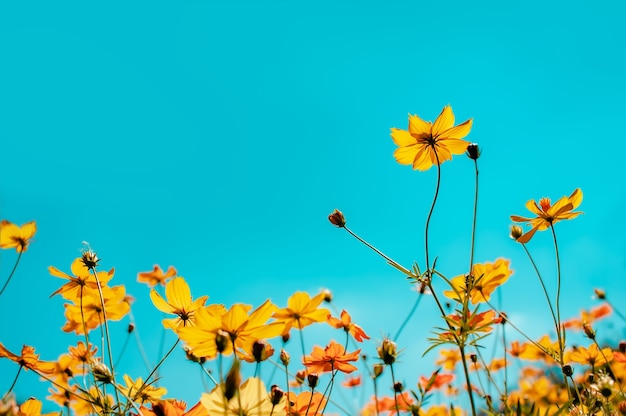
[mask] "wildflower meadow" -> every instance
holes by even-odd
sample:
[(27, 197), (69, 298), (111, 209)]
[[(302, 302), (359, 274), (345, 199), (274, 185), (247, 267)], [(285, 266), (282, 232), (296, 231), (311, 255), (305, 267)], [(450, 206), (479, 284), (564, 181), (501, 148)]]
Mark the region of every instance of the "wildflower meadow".
[(616, 2), (408, 2), (286, 2), (281, 0), (84, 2), (27, 0), (0, 3), (0, 135), (3, 174), (0, 183), (0, 416), (409, 416), (626, 415), (626, 312), (622, 284), (626, 270), (621, 129), (616, 128), (625, 110), (623, 4)]
[[(230, 305), (209, 302), (209, 295), (196, 293), (173, 266), (137, 272), (137, 280), (148, 286), (156, 320), (162, 314), (163, 331), (174, 333), (175, 342), (152, 365), (138, 336), (135, 346), (141, 353), (149, 370), (146, 374), (128, 374), (116, 364), (129, 343), (114, 345), (110, 329), (130, 319), (133, 301), (124, 284), (116, 281), (114, 268), (106, 269), (98, 252), (85, 243), (81, 254), (66, 265), (49, 265), (48, 273), (59, 280), (59, 288), (50, 295), (63, 298), (65, 325), (60, 329), (76, 338), (58, 357), (41, 358), (34, 345), (24, 345), (21, 350), (11, 350), (0, 343), (0, 357), (14, 362), (15, 375), (2, 400), (3, 415), (41, 415), (43, 407), (42, 399), (59, 406), (58, 414), (227, 415), (241, 416), (350, 414), (375, 415), (581, 414), (626, 414), (626, 342), (598, 342), (595, 322), (606, 317), (625, 317), (600, 288), (595, 293), (599, 303), (577, 317), (561, 316), (563, 279), (558, 234), (561, 224), (582, 215), (583, 190), (579, 189), (553, 200), (546, 197), (525, 202), (526, 215), (511, 215), (510, 235), (534, 267), (535, 282), (542, 290), (554, 330), (538, 339), (525, 334), (494, 301), (493, 296), (514, 274), (510, 260), (495, 255), (492, 261), (476, 262), (474, 257), (481, 149), (477, 143), (467, 141), (473, 122), (472, 118), (456, 125), (452, 108), (447, 104), (433, 123), (410, 114), (407, 128), (390, 128), (397, 163), (410, 166), (417, 174), (435, 168), (437, 181), (424, 224), (424, 251), (422, 260), (404, 266), (358, 235), (338, 208), (327, 215), (330, 223), (383, 259), (416, 289), (418, 298), (395, 335), (373, 340), (347, 310), (335, 304), (331, 290), (312, 293), (297, 291), (278, 305), (269, 298), (258, 306), (240, 302)], [(442, 273), (430, 245), (430, 220), (436, 213), (442, 171), (459, 156), (473, 164), (475, 175), (473, 217), (466, 269), (453, 276)], [(419, 302), (434, 302), (441, 320), (426, 337), (429, 345), (424, 354), (432, 357), (437, 367), (432, 373), (415, 373), (411, 385), (396, 377), (404, 348), (398, 340), (413, 314), (419, 314)], [(191, 405), (168, 395), (167, 381), (158, 371), (171, 355), (183, 352), (205, 374), (206, 391)], [(0, 289), (0, 297), (17, 274), (37, 231), (36, 220), (19, 225), (4, 219), (0, 229), (0, 248), (15, 251), (15, 263)], [(12, 393), (22, 373), (32, 371), (50, 386), (48, 397), (19, 400)], [(551, 235), (555, 270), (540, 270), (531, 254), (532, 242), (538, 232)], [(342, 404), (336, 391), (366, 389), (372, 393), (355, 409)], [(327, 325), (336, 330), (330, 339), (308, 331), (313, 325)], [(544, 280), (548, 274), (556, 281), (556, 290), (550, 293)], [(574, 333), (584, 333), (582, 344), (567, 342)], [(136, 330), (136, 322), (126, 322), (128, 337)], [(515, 332), (516, 341), (506, 337)]]

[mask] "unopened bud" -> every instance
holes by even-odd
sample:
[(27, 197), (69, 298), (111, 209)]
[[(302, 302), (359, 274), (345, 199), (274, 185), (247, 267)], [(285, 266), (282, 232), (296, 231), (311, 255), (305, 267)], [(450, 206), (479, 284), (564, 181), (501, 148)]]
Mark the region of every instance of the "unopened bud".
[(395, 393), (401, 393), (404, 389), (404, 387), (402, 383), (401, 382), (397, 382), (393, 384), (393, 389)]
[(92, 372), (96, 381), (101, 382), (108, 384), (112, 382), (112, 375), (108, 367), (102, 362), (99, 362), (93, 366)]
[(317, 385), (319, 380), (319, 376), (315, 373), (313, 373), (307, 375), (307, 381), (310, 388), (314, 390)]
[(252, 350), (252, 354), (256, 362), (261, 362), (266, 360), (274, 354), (274, 350), (270, 344), (262, 340), (258, 340), (253, 343)]
[(480, 150), (477, 143), (472, 143), (468, 145), (466, 153), (469, 158), (473, 160), (477, 160), (480, 156)]
[(290, 361), (290, 356), (288, 352), (283, 349), (281, 349), (280, 356), (280, 360), (282, 364), (286, 367), (289, 365)]
[(373, 367), (373, 374), (374, 378), (378, 378), (383, 372), (385, 367), (383, 364), (375, 364)]
[(570, 366), (572, 365), (566, 365), (562, 367), (562, 371), (565, 376), (570, 377), (573, 375), (573, 368)]
[(384, 364), (389, 365), (393, 364), (396, 360), (397, 356), (397, 351), (396, 344), (386, 337), (382, 342), (380, 346), (377, 347), (377, 352), (379, 357), (383, 362)]
[(289, 341), (290, 337), (290, 333), (288, 332), (281, 336), (283, 344), (285, 344)]
[(596, 335), (596, 333), (588, 322), (583, 322), (582, 327), (583, 325), (583, 330), (585, 334), (589, 339), (594, 340)]
[(602, 300), (606, 299), (606, 293), (604, 290), (595, 288), (594, 291), (595, 294), (598, 299)]
[(131, 322), (128, 326), (127, 331), (129, 334), (133, 332), (135, 328), (135, 325), (132, 323)]
[(508, 316), (507, 315), (505, 312), (500, 312), (498, 316), (494, 321), (494, 323), (500, 324), (504, 325), (507, 321)]
[(475, 354), (470, 354), (470, 361), (471, 359), (472, 363), (476, 363), (477, 361), (477, 355)]
[(240, 360), (234, 360), (233, 364), (226, 377), (224, 385), (224, 397), (228, 400), (232, 399), (235, 395), (238, 390), (241, 383), (240, 364)]
[(277, 385), (273, 385), (271, 386), (270, 395), (270, 402), (275, 406), (279, 404), (284, 395), (284, 392)]
[(215, 340), (215, 341), (217, 349), (217, 352), (220, 353), (224, 352), (228, 346), (230, 339), (229, 335), (226, 331), (220, 330), (219, 329), (216, 335)]
[(621, 401), (618, 405), (618, 409), (621, 415), (626, 415), (626, 399), (625, 401)]
[(516, 242), (523, 234), (523, 230), (521, 226), (517, 225), (512, 225), (510, 228), (510, 238), (514, 239)]
[(341, 228), (345, 227), (346, 223), (345, 217), (344, 216), (342, 212), (336, 209), (328, 216), (329, 221), (334, 225)]
[(626, 341), (620, 341), (618, 345), (618, 348), (621, 353), (626, 353)]
[(333, 296), (332, 292), (328, 289), (323, 289), (322, 292), (324, 296), (324, 302), (328, 303), (332, 302)]

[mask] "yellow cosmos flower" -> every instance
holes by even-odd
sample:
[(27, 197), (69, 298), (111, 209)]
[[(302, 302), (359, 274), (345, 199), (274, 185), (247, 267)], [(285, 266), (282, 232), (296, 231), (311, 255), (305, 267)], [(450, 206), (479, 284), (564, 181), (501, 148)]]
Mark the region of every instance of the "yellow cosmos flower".
[(0, 358), (6, 358), (18, 364), (23, 368), (32, 370), (36, 372), (50, 375), (54, 372), (55, 364), (54, 362), (39, 361), (39, 355), (35, 354), (35, 350), (32, 346), (24, 345), (20, 355), (17, 355), (8, 350), (1, 342), (0, 344)]
[(460, 275), (452, 278), (451, 282), (453, 290), (444, 291), (444, 296), (462, 303), (469, 292), (471, 303), (475, 304), (489, 301), (491, 295), (496, 288), (505, 283), (513, 272), (509, 267), (510, 261), (505, 259), (500, 258), (493, 263), (474, 264), (472, 268), (472, 276)]
[(452, 154), (463, 154), (467, 149), (469, 142), (462, 140), (470, 132), (472, 125), (472, 118), (454, 127), (454, 115), (450, 106), (445, 106), (434, 123), (424, 121), (416, 115), (409, 115), (409, 122), (408, 131), (395, 128), (391, 128), (391, 135), (393, 140), (398, 147), (394, 152), (394, 156), (399, 164), (412, 165), (413, 169), (423, 171), (427, 170), (434, 165), (440, 165), (444, 162), (452, 159)]
[(6, 220), (2, 220), (0, 223), (0, 248), (5, 249), (15, 248), (18, 253), (26, 252), (30, 240), (36, 232), (36, 223), (33, 221), (23, 224), (21, 227)]
[[(77, 257), (72, 263), (70, 268), (72, 275), (67, 274), (52, 266), (48, 268), (49, 273), (53, 276), (68, 280), (68, 282), (63, 285), (50, 296), (59, 294), (66, 299), (78, 303), (83, 290), (87, 288), (98, 291), (97, 282), (92, 272), (85, 265), (81, 257)], [(103, 271), (97, 273), (101, 286), (105, 286), (114, 276), (114, 268), (107, 272)]]
[(41, 401), (31, 397), (20, 405), (20, 409), (19, 416), (45, 416), (58, 415), (58, 413), (51, 413), (41, 414), (43, 406)]
[(611, 361), (613, 358), (613, 352), (609, 347), (599, 350), (596, 344), (594, 343), (587, 348), (579, 347), (565, 357), (567, 360), (581, 364), (591, 365), (592, 367), (604, 364)]
[(177, 271), (174, 267), (170, 266), (166, 272), (164, 272), (159, 265), (154, 265), (152, 271), (148, 272), (140, 272), (138, 275), (138, 281), (144, 283), (148, 284), (150, 287), (154, 287), (160, 284), (161, 285), (165, 286), (168, 280), (169, 279), (177, 275)]
[(542, 231), (547, 229), (557, 222), (563, 220), (573, 219), (583, 212), (572, 212), (581, 204), (583, 197), (583, 193), (578, 187), (569, 197), (565, 196), (561, 198), (552, 206), (550, 198), (542, 198), (538, 204), (533, 200), (529, 200), (526, 204), (526, 208), (538, 217), (531, 218), (514, 215), (510, 217), (512, 221), (528, 223), (533, 228), (515, 240), (521, 243), (527, 243), (532, 238), (536, 231)]
[(321, 293), (312, 298), (305, 292), (296, 292), (289, 298), (287, 307), (278, 310), (272, 315), (276, 320), (285, 324), (283, 335), (288, 334), (293, 326), (300, 329), (317, 322), (325, 322), (330, 312), (325, 308), (319, 308), (319, 305), (324, 301), (325, 293)]
[(155, 307), (165, 313), (177, 315), (177, 318), (165, 319), (163, 321), (164, 328), (175, 329), (181, 326), (194, 326), (194, 315), (198, 309), (202, 308), (209, 296), (203, 296), (193, 301), (190, 289), (183, 277), (176, 277), (168, 282), (165, 288), (166, 301), (154, 288), (150, 291), (150, 297)]
[(201, 402), (210, 415), (219, 416), (239, 416), (243, 415), (266, 416), (285, 416), (284, 406), (285, 398), (283, 398), (279, 404), (274, 405), (270, 402), (269, 395), (263, 382), (257, 378), (249, 378), (239, 387), (239, 394), (229, 399), (225, 397), (222, 386), (218, 386), (213, 389), (211, 393), (204, 393), (201, 398)]
[(154, 387), (153, 385), (144, 383), (142, 378), (140, 377), (133, 381), (131, 377), (127, 375), (123, 376), (126, 385), (118, 385), (119, 389), (125, 396), (130, 398), (133, 402), (138, 402), (142, 404), (148, 402), (153, 404), (158, 402), (161, 398), (161, 397), (167, 393), (167, 389), (163, 387)]
[[(65, 332), (74, 332), (79, 335), (84, 334), (85, 329), (88, 331), (99, 327), (103, 321), (103, 311), (100, 296), (97, 290), (86, 288), (84, 290), (82, 299), (75, 300), (73, 304), (65, 304), (65, 316), (67, 321), (62, 330)], [(107, 320), (114, 321), (120, 320), (123, 317), (130, 311), (130, 306), (127, 300), (125, 287), (122, 285), (111, 287), (106, 286), (102, 287), (102, 292)]]

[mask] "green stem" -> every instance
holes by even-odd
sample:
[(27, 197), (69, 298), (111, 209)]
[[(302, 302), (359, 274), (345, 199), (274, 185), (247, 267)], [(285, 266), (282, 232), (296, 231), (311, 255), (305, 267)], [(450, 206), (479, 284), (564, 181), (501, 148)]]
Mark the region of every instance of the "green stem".
[(397, 268), (407, 275), (412, 276), (413, 274), (408, 270), (392, 259), (379, 250), (375, 247), (363, 239), (346, 226), (342, 227), (350, 234), (359, 241), (372, 250), (385, 259), (388, 263)]
[(397, 392), (395, 386), (396, 383), (395, 378), (393, 367), (393, 364), (389, 364), (390, 370), (391, 371), (392, 383), (394, 387), (394, 399), (396, 411), (397, 415), (400, 415), (399, 405), (397, 396)]
[(7, 280), (0, 291), (0, 296), (2, 295), (12, 278), (16, 270), (22, 256), (22, 253), (24, 252), (19, 252), (18, 255), (16, 262), (14, 265), (12, 270)]
[(20, 365), (17, 372), (15, 377), (10, 387), (3, 397), (5, 397), (11, 392), (16, 384), (17, 381), (23, 367), (24, 366)]
[(398, 338), (416, 311), (418, 307), (422, 297), (422, 291), (420, 291), (419, 293), (418, 291), (418, 296), (412, 308), (408, 314), (395, 335), (393, 339), (396, 343)]
[(428, 279), (430, 280), (431, 275), (429, 257), (429, 228), (430, 222), (438, 196), (439, 191), (440, 187), (441, 177), (441, 172), (440, 163), (437, 152), (434, 151), (436, 157), (437, 165), (437, 179), (435, 192), (434, 196), (427, 218), (425, 226), (425, 247), (426, 269), (426, 274)]
[(475, 191), (473, 213), (473, 217), (471, 238), (470, 257), (470, 262), (469, 273), (471, 276), (472, 272), (474, 259), (475, 239), (476, 228), (477, 216), (477, 211), (479, 183), (478, 178), (479, 172), (476, 159), (474, 159), (475, 169)]
[(173, 351), (179, 343), (180, 342), (180, 338), (178, 338), (174, 344), (170, 349), (154, 368), (146, 378), (141, 387), (140, 386), (140, 390), (144, 388), (144, 387), (149, 381), (152, 376), (156, 373), (159, 368), (165, 361)]

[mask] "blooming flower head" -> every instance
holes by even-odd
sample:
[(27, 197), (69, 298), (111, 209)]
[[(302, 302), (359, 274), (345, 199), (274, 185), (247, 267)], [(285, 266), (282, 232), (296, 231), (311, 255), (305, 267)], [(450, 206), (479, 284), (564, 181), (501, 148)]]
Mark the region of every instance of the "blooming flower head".
[(604, 303), (588, 311), (583, 309), (581, 312), (580, 318), (574, 318), (563, 322), (563, 327), (567, 328), (583, 330), (585, 325), (589, 325), (593, 323), (598, 320), (610, 315), (612, 313), (612, 309), (610, 305), (606, 303)]
[[(70, 267), (71, 271), (71, 275), (63, 272), (51, 265), (48, 269), (49, 273), (53, 276), (68, 280), (68, 282), (63, 285), (51, 295), (51, 297), (59, 294), (66, 299), (78, 303), (84, 289), (88, 288), (92, 290), (98, 290), (98, 284), (93, 274), (90, 270), (84, 263), (79, 256), (72, 263)], [(105, 285), (114, 277), (114, 269), (107, 271), (102, 271), (96, 273), (101, 286)]]
[(501, 258), (492, 263), (473, 264), (471, 276), (461, 275), (454, 277), (451, 281), (454, 290), (444, 291), (444, 295), (449, 298), (462, 302), (469, 292), (470, 299), (473, 304), (489, 301), (490, 297), (494, 290), (507, 281), (513, 271), (509, 267), (510, 261)]
[(143, 404), (147, 402), (155, 404), (168, 392), (164, 387), (156, 387), (151, 384), (153, 383), (144, 383), (142, 378), (140, 377), (133, 381), (131, 377), (127, 375), (123, 375), (125, 385), (119, 385), (118, 388), (125, 396), (130, 398), (133, 401)]
[(345, 348), (332, 340), (324, 349), (318, 346), (314, 346), (312, 354), (304, 357), (303, 362), (308, 369), (309, 373), (318, 373), (329, 372), (337, 370), (346, 373), (350, 373), (358, 368), (348, 362), (353, 362), (359, 360), (360, 349), (346, 355)]
[(186, 411), (187, 404), (182, 401), (174, 400), (168, 399), (170, 400), (161, 400), (158, 402), (153, 404), (151, 410), (143, 406), (140, 409), (143, 416), (209, 416), (207, 411), (200, 401), (190, 409)]
[(364, 331), (360, 326), (352, 322), (350, 314), (344, 310), (341, 313), (340, 318), (336, 318), (329, 314), (327, 318), (327, 322), (334, 328), (343, 328), (346, 332), (350, 334), (354, 337), (356, 341), (361, 342), (365, 339), (371, 339)]
[(190, 289), (183, 277), (176, 277), (168, 282), (165, 288), (166, 301), (154, 288), (150, 291), (150, 297), (155, 307), (165, 313), (177, 315), (178, 318), (164, 319), (163, 324), (165, 328), (174, 329), (180, 326), (194, 326), (194, 315), (196, 311), (204, 306), (208, 296), (203, 296), (193, 301)]
[(98, 327), (102, 324), (106, 312), (106, 320), (115, 321), (119, 320), (127, 314), (130, 310), (130, 306), (127, 299), (124, 285), (113, 286), (115, 287), (102, 286), (102, 297), (104, 301), (104, 312), (101, 299), (98, 290), (85, 288), (82, 298), (73, 300), (73, 303), (68, 303), (64, 305), (67, 322), (62, 329), (65, 332), (74, 332), (79, 335), (85, 332)]
[(154, 265), (152, 271), (146, 272), (139, 272), (137, 281), (148, 284), (150, 287), (154, 287), (160, 284), (160, 285), (165, 286), (168, 280), (173, 277), (177, 275), (177, 271), (174, 267), (170, 266), (166, 272), (164, 272), (159, 265)]
[(445, 385), (450, 384), (454, 378), (454, 374), (439, 374), (439, 370), (435, 370), (430, 377), (420, 376), (420, 380), (419, 383), (425, 391), (429, 391), (434, 389), (438, 389)]
[(322, 322), (326, 320), (329, 313), (328, 309), (318, 307), (324, 301), (326, 294), (322, 292), (312, 298), (305, 292), (296, 292), (289, 298), (287, 307), (275, 311), (272, 317), (285, 324), (283, 334), (288, 334), (291, 328), (295, 326), (296, 328), (300, 329), (317, 322)]
[(536, 231), (542, 231), (547, 229), (557, 222), (563, 220), (573, 219), (583, 212), (572, 212), (581, 204), (583, 197), (583, 192), (578, 188), (569, 196), (561, 197), (554, 205), (549, 198), (543, 198), (538, 203), (534, 200), (530, 200), (526, 203), (526, 207), (537, 217), (531, 218), (514, 215), (510, 217), (513, 222), (527, 223), (533, 228), (515, 240), (521, 243), (527, 243), (532, 238)]
[(399, 164), (412, 165), (413, 169), (423, 171), (427, 170), (434, 165), (441, 165), (444, 161), (451, 160), (453, 154), (463, 154), (467, 149), (469, 142), (462, 140), (470, 131), (472, 126), (472, 118), (454, 127), (454, 115), (450, 106), (445, 106), (434, 123), (424, 121), (416, 115), (409, 115), (409, 122), (408, 131), (395, 128), (391, 128), (391, 135), (393, 140), (398, 147), (394, 152), (394, 156)]
[(582, 347), (577, 348), (565, 358), (577, 363), (595, 366), (601, 365), (611, 361), (613, 358), (613, 353), (611, 349), (607, 347), (600, 350), (594, 342), (588, 348)]
[(18, 253), (26, 252), (30, 240), (36, 232), (36, 223), (33, 221), (23, 224), (21, 227), (6, 220), (2, 220), (0, 223), (0, 248), (4, 249), (15, 248)]
[(53, 374), (55, 367), (55, 363), (51, 362), (41, 361), (39, 359), (39, 355), (35, 354), (35, 350), (32, 346), (24, 345), (20, 355), (17, 355), (8, 350), (1, 342), (0, 344), (0, 358), (6, 358), (18, 364), (23, 368), (32, 370), (39, 373), (48, 374)]

